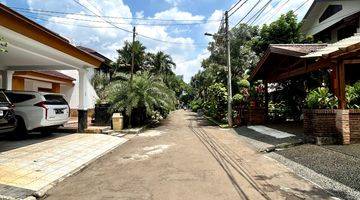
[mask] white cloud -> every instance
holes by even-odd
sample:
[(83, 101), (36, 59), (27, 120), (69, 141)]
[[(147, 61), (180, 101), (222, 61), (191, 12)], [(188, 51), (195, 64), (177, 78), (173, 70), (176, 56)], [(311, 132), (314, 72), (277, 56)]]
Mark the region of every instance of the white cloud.
[[(131, 41), (132, 34), (113, 28), (108, 28), (110, 25), (102, 19), (98, 17), (71, 14), (61, 17), (53, 17), (49, 18), (50, 22), (46, 22), (45, 26), (65, 37), (77, 45), (85, 46), (94, 49), (108, 57), (115, 60), (117, 56), (116, 50), (121, 48), (126, 40)], [(184, 75), (185, 80), (189, 81), (191, 76), (200, 68), (200, 63), (204, 56), (197, 56), (196, 59), (192, 60), (198, 51), (193, 38), (184, 36), (181, 31), (190, 31), (190, 29), (182, 29), (185, 27), (161, 26), (152, 26), (138, 25), (136, 28), (138, 34), (137, 39), (141, 41), (147, 48), (149, 52), (163, 51), (171, 55), (176, 63), (180, 63), (174, 72), (180, 75)], [(128, 24), (132, 21), (123, 18), (133, 18), (129, 5), (124, 4), (122, 0), (78, 0), (85, 6), (98, 15), (116, 16), (121, 18), (115, 18), (107, 19), (118, 26), (127, 30), (132, 30), (132, 26)], [(92, 14), (73, 2), (64, 3), (63, 1), (50, 1), (44, 4), (44, 0), (27, 0), (31, 9), (35, 9), (58, 10), (59, 6), (63, 8), (63, 11), (81, 14)], [(174, 7), (167, 10), (161, 11), (148, 18), (157, 19), (174, 19), (197, 20), (204, 20), (206, 17), (199, 15), (193, 15), (192, 13), (181, 11), (178, 8)], [(140, 35), (145, 35), (158, 40), (169, 41), (171, 43), (165, 43), (141, 37)], [(141, 11), (135, 13), (135, 17), (140, 18), (144, 18), (144, 13)], [(104, 28), (88, 28), (79, 26), (95, 26)], [(64, 19), (64, 17), (69, 18), (74, 18), (79, 20)], [(144, 23), (144, 21), (138, 21), (138, 23)], [(174, 44), (176, 43), (185, 43), (183, 44)], [(184, 63), (185, 60), (191, 60)]]
[[(220, 21), (218, 22), (215, 21), (217, 20), (221, 20), (224, 12), (221, 10), (215, 10), (212, 14), (207, 21), (208, 23), (204, 25), (204, 33), (206, 32), (211, 33), (215, 33), (217, 32), (220, 25)], [(208, 41), (211, 41), (212, 39), (211, 37), (207, 37)]]
[[(253, 25), (261, 25), (265, 23), (269, 23), (277, 19), (280, 15), (285, 13), (291, 10), (294, 10), (300, 7), (305, 1), (295, 1), (291, 0), (287, 1), (281, 0), (277, 0), (269, 4), (260, 16)], [(255, 8), (246, 18), (245, 15), (256, 5), (257, 1), (249, 1), (242, 6), (238, 11), (234, 13), (230, 22), (231, 26), (235, 25), (244, 17), (245, 17), (242, 23), (248, 22), (248, 21), (252, 22), (253, 16), (269, 1), (263, 1), (258, 5)], [(299, 19), (301, 20), (307, 10), (310, 6), (312, 4), (313, 0), (307, 2), (300, 8), (296, 13)], [(241, 5), (239, 4), (237, 7)]]

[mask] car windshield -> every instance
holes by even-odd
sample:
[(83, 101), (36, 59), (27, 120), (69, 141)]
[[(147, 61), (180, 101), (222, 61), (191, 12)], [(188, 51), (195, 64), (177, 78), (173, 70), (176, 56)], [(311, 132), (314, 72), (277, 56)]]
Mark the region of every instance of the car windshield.
[(9, 100), (8, 99), (5, 94), (1, 91), (0, 94), (0, 104), (3, 104), (1, 105), (6, 104), (10, 104)]
[(44, 95), (44, 96), (46, 100), (46, 104), (49, 105), (68, 105), (68, 104), (64, 98), (62, 97), (64, 96), (58, 95), (54, 95), (50, 94), (52, 95)]

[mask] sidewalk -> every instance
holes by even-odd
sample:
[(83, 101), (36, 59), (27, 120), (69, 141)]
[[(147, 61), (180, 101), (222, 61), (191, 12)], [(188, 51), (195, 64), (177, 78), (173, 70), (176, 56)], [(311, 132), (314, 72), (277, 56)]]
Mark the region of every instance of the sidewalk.
[(105, 154), (120, 145), (126, 142), (128, 139), (105, 135), (95, 134), (53, 134), (53, 136), (42, 138), (38, 138), (20, 141), (4, 141), (0, 142), (2, 152), (0, 154), (0, 195), (15, 198), (25, 198), (32, 195), (39, 196), (54, 184), (84, 167), (90, 162)]

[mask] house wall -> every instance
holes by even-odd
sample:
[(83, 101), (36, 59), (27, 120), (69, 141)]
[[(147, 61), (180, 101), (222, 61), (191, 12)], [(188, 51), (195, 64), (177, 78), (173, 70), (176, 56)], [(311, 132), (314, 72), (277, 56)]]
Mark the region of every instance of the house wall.
[[(314, 35), (338, 22), (342, 19), (352, 15), (353, 14), (360, 11), (360, 1), (356, 0), (346, 0), (344, 1), (322, 1), (316, 4), (318, 4), (319, 5), (314, 7), (314, 8), (308, 16), (304, 21), (302, 28), (302, 32), (307, 35)], [(327, 19), (319, 23), (319, 19), (325, 10), (329, 5), (334, 5), (334, 4), (343, 6), (343, 9), (339, 12)], [(332, 39), (334, 43), (336, 40), (336, 34), (338, 33), (333, 32), (332, 35)]]
[[(78, 108), (79, 102), (79, 75), (77, 70), (59, 70), (60, 72), (69, 76), (75, 79), (74, 84), (75, 85), (71, 88), (68, 86), (62, 86), (60, 87), (60, 91), (61, 93), (66, 95), (67, 96), (70, 107), (70, 108), (75, 110)], [(87, 78), (86, 82), (87, 86), (86, 87), (87, 89), (86, 94), (87, 92), (89, 98), (85, 100), (85, 104), (87, 109), (93, 109), (95, 108), (95, 104), (97, 100), (99, 98), (90, 82), (91, 79), (94, 75), (94, 69), (87, 69)]]
[(38, 91), (39, 87), (40, 88), (52, 89), (52, 83), (50, 83), (41, 81), (26, 79), (24, 81), (24, 90), (27, 91)]

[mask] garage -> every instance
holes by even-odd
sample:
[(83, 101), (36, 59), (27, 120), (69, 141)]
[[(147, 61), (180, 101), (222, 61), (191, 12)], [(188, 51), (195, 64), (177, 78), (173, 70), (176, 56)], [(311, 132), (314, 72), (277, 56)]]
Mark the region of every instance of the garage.
[[(42, 80), (51, 78), (54, 74), (56, 70), (77, 70), (79, 76), (78, 83), (78, 88), (79, 92), (78, 99), (78, 132), (83, 132), (87, 127), (87, 112), (89, 108), (90, 100), (89, 95), (90, 81), (87, 75), (89, 69), (99, 68), (104, 60), (88, 53), (72, 45), (68, 40), (38, 24), (30, 20), (0, 3), (0, 36), (4, 38), (7, 44), (5, 53), (0, 53), (1, 88), (7, 90), (17, 89), (18, 90), (25, 90), (21, 81), (28, 80), (36, 81), (36, 78)], [(65, 86), (70, 84), (74, 80), (64, 77), (56, 78), (54, 83), (41, 87), (41, 91), (53, 92), (59, 91), (60, 84)]]

